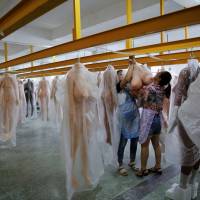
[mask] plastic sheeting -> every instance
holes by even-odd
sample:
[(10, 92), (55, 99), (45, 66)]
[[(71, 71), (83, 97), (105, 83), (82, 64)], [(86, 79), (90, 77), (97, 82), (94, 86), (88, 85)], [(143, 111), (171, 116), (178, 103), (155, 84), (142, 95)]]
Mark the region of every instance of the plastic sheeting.
[(196, 144), (200, 149), (200, 106), (197, 104), (199, 104), (200, 94), (200, 73), (197, 78), (190, 86), (188, 92), (188, 96), (187, 100), (183, 103), (179, 109), (178, 114), (179, 119), (182, 123), (188, 135), (195, 145)]
[[(185, 138), (188, 138), (190, 134), (186, 128), (185, 129), (185, 124), (189, 124), (187, 126), (191, 128), (191, 121), (189, 122), (190, 115), (186, 115), (183, 120), (187, 119), (183, 125), (178, 117), (182, 116), (181, 111), (178, 111), (177, 121), (177, 125), (172, 132), (172, 133), (168, 134), (166, 138), (166, 157), (167, 161), (172, 162), (170, 163), (178, 164), (186, 166), (192, 166), (199, 158), (199, 153), (197, 148), (194, 144), (193, 147), (191, 144), (187, 146), (184, 143), (189, 143), (188, 142), (187, 139), (185, 142)], [(198, 63), (197, 61), (192, 59), (188, 63), (188, 70), (190, 71), (188, 79), (191, 80), (197, 75), (198, 71), (197, 72), (198, 67)], [(189, 110), (190, 109), (187, 102), (187, 98), (185, 101), (185, 97), (183, 98), (182, 99), (182, 103), (181, 107), (179, 109), (183, 106), (182, 105), (188, 105), (185, 107), (189, 107), (186, 109)], [(189, 102), (190, 102), (190, 108), (191, 106), (192, 105), (196, 105), (197, 101), (194, 101), (194, 98), (191, 98)], [(175, 85), (175, 90), (172, 90), (172, 98), (170, 99), (174, 99), (175, 94), (176, 90), (176, 86)], [(174, 101), (169, 102), (172, 104), (171, 109), (169, 110), (173, 110)], [(191, 91), (189, 91), (194, 89), (191, 89), (187, 91), (191, 94)], [(196, 82), (192, 82), (190, 86), (195, 84), (194, 83)], [(193, 132), (195, 129), (195, 127), (193, 127)], [(198, 133), (198, 128), (196, 130)], [(187, 110), (188, 114), (190, 113)], [(196, 125), (198, 124), (196, 121)]]
[(18, 80), (19, 97), (19, 118), (18, 120), (19, 124), (20, 124), (25, 121), (26, 115), (26, 105), (27, 107), (26, 102), (26, 100), (24, 90), (24, 86), (22, 80)]
[(110, 145), (112, 149), (112, 154), (110, 155), (108, 154), (109, 150), (107, 147), (107, 151), (104, 151), (104, 155), (109, 155), (108, 159), (107, 160), (104, 156), (104, 160), (105, 164), (113, 164), (117, 167), (117, 154), (119, 143), (120, 138), (120, 134), (118, 126), (118, 119), (117, 110), (118, 98), (116, 89), (116, 85), (117, 75), (115, 70), (113, 66), (109, 65), (111, 66), (106, 67), (108, 68), (104, 71), (100, 87), (101, 89), (102, 106), (100, 109), (104, 110), (103, 115), (103, 119), (105, 130), (106, 133), (104, 143)]
[[(175, 128), (171, 134), (166, 134), (164, 139), (165, 145), (166, 160), (171, 163), (180, 164), (181, 164), (181, 143), (178, 132), (178, 128), (176, 126)], [(175, 92), (177, 81), (178, 83), (178, 76), (172, 76), (171, 89), (170, 103), (169, 114), (169, 121), (170, 121), (174, 107)]]
[(19, 93), (17, 81), (15, 76), (7, 73), (0, 79), (0, 146), (3, 147), (9, 147), (16, 146), (16, 129), (18, 118), (19, 97)]
[(72, 199), (71, 198), (74, 192), (86, 190), (91, 189), (98, 183), (100, 176), (104, 173), (104, 169), (102, 157), (98, 141), (97, 127), (99, 127), (99, 123), (97, 105), (97, 99), (99, 91), (97, 85), (97, 80), (93, 73), (88, 71), (81, 63), (76, 63), (73, 67), (69, 72), (66, 79), (65, 86), (64, 114), (63, 118), (62, 129), (63, 140), (65, 149), (66, 174), (67, 182), (67, 189), (68, 199)]
[(162, 118), (163, 119), (162, 122), (162, 127), (160, 136), (161, 152), (164, 153), (165, 153), (165, 142), (167, 134), (168, 123), (169, 113), (169, 106), (170, 102), (169, 99), (165, 98), (163, 103)]
[(51, 118), (53, 122), (55, 122), (57, 128), (59, 129), (63, 118), (63, 113), (61, 103), (59, 92), (59, 87), (61, 86), (59, 82), (60, 82), (59, 78), (56, 76), (53, 80), (51, 86), (50, 103), (50, 118)]
[(45, 121), (49, 120), (49, 108), (50, 92), (50, 88), (49, 83), (45, 78), (44, 76), (40, 82), (39, 81), (38, 92), (38, 98), (40, 105), (41, 113), (41, 117), (43, 121)]

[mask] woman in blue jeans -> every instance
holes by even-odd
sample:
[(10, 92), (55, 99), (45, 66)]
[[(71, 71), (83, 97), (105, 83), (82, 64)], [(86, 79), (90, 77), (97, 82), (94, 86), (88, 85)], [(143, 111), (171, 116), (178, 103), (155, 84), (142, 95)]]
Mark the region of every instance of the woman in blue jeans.
[(117, 85), (117, 92), (125, 94), (125, 101), (119, 105), (119, 117), (121, 133), (120, 141), (118, 149), (118, 155), (119, 171), (120, 175), (127, 176), (128, 174), (127, 170), (124, 168), (123, 164), (124, 150), (129, 139), (130, 141), (130, 161), (129, 166), (134, 169), (135, 167), (135, 159), (136, 155), (137, 147), (139, 132), (140, 117), (138, 108), (136, 104), (136, 101), (133, 95), (131, 94), (130, 85), (129, 83), (125, 83), (121, 80), (122, 74), (121, 76), (122, 71), (121, 70), (117, 72), (120, 81)]

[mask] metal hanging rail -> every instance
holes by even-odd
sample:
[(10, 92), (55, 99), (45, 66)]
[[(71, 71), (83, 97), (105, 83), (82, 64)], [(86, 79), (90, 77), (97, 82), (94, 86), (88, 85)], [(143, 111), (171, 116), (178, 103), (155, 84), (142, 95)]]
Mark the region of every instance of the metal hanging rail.
[[(191, 52), (196, 56), (194, 57), (200, 58), (200, 50), (198, 50), (196, 51), (183, 52), (179, 53), (163, 54), (156, 56), (156, 57), (161, 60), (156, 60), (155, 62), (155, 59), (150, 57), (145, 57), (137, 58), (137, 61), (144, 64), (145, 62), (149, 67), (157, 66), (165, 64), (165, 65), (182, 64), (187, 62), (187, 60), (190, 56)], [(96, 71), (101, 71), (105, 69), (107, 65), (111, 64), (116, 68), (121, 68), (119, 69), (126, 67), (128, 64), (128, 59), (122, 59), (124, 60), (120, 60), (108, 62), (95, 63), (91, 64), (86, 64), (86, 67), (91, 70)], [(50, 70), (39, 71), (30, 73), (25, 73), (19, 74), (19, 77), (27, 77), (38, 76), (46, 74), (51, 75), (64, 74), (69, 70), (72, 68), (69, 66), (67, 67)]]

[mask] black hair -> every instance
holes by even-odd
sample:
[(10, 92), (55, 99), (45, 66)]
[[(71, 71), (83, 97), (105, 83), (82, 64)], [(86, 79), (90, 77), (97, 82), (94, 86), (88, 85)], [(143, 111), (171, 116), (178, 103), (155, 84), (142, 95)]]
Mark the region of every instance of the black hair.
[(118, 75), (122, 72), (124, 71), (122, 70), (117, 70), (117, 75)]
[(160, 72), (158, 75), (160, 80), (159, 81), (159, 85), (162, 86), (166, 86), (167, 84), (167, 87), (165, 89), (165, 96), (168, 98), (170, 98), (171, 92), (171, 87), (170, 82), (172, 78), (171, 74), (167, 71), (162, 71), (164, 72)]
[(159, 84), (160, 86), (164, 86), (170, 83), (171, 79), (172, 79), (172, 75), (168, 72), (166, 71), (162, 71), (164, 72), (160, 72), (159, 75), (158, 74), (160, 81), (159, 79)]
[(169, 100), (171, 93), (171, 84), (169, 83), (167, 87), (165, 89), (165, 94), (166, 98), (168, 98)]

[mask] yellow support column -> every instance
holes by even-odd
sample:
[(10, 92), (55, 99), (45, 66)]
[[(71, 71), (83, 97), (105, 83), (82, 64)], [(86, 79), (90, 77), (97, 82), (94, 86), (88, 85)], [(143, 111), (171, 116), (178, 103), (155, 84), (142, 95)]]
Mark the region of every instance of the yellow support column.
[(190, 38), (189, 37), (188, 27), (187, 26), (184, 28), (185, 38), (186, 39)]
[(8, 47), (7, 42), (4, 42), (4, 54), (5, 62), (9, 61), (8, 60)]
[[(189, 37), (188, 26), (187, 26), (185, 27), (184, 28), (184, 33), (185, 39), (188, 39)], [(188, 51), (188, 49), (185, 50)]]
[(73, 35), (73, 39), (76, 40), (81, 38), (81, 20), (80, 5), (80, 0), (73, 0), (74, 16), (74, 24)]
[[(132, 22), (132, 0), (126, 0), (126, 10), (127, 24), (131, 24)], [(126, 48), (129, 49), (127, 48), (132, 48), (133, 47), (132, 42), (133, 42), (132, 39), (127, 39), (126, 42)]]
[[(34, 46), (30, 45), (30, 52), (32, 55), (33, 51), (33, 47)], [(33, 65), (33, 61), (31, 61), (31, 67), (35, 66)]]
[[(7, 42), (4, 42), (4, 59), (6, 63), (8, 60), (8, 46)], [(6, 68), (6, 71), (10, 70), (9, 69), (9, 68), (10, 67)]]
[[(160, 14), (161, 16), (164, 15), (164, 0), (160, 0)], [(164, 41), (164, 32), (161, 32), (160, 36), (161, 38), (161, 43), (165, 42)]]

